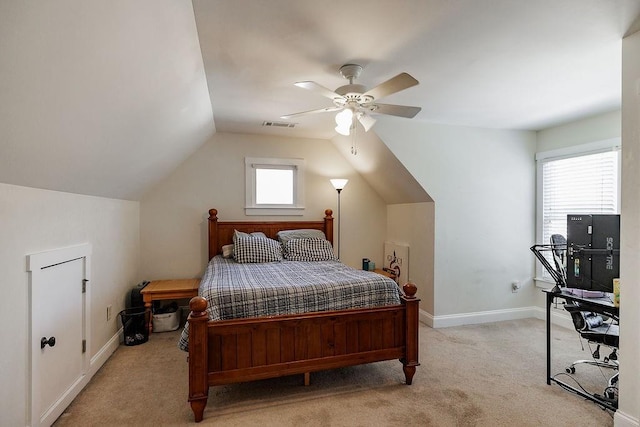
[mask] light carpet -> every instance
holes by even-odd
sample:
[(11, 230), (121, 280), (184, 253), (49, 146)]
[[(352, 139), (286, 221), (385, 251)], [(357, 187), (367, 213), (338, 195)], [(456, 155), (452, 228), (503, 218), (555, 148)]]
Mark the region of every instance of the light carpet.
[[(200, 425), (227, 426), (560, 426), (613, 426), (613, 415), (593, 403), (554, 385), (546, 385), (545, 323), (535, 318), (486, 324), (436, 329), (420, 325), (420, 363), (411, 386), (405, 385), (401, 362), (389, 361), (311, 374), (311, 386), (304, 387), (301, 375), (210, 388), (209, 401)], [(195, 425), (188, 401), (188, 377), (187, 354), (177, 348), (179, 331), (153, 334), (147, 343), (131, 347), (121, 345), (59, 419), (54, 426), (170, 426)], [(574, 381), (562, 372), (573, 360), (591, 357), (588, 349), (582, 350), (576, 331), (553, 327), (553, 373), (560, 373), (568, 383)], [(579, 366), (574, 378), (590, 391), (602, 393), (611, 372), (588, 366)]]

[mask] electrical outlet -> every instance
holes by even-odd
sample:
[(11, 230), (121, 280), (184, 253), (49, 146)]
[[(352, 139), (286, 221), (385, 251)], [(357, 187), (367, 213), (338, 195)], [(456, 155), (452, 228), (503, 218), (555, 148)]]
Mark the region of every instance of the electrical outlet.
[(112, 305), (108, 305), (107, 308), (107, 321), (110, 321), (112, 317)]

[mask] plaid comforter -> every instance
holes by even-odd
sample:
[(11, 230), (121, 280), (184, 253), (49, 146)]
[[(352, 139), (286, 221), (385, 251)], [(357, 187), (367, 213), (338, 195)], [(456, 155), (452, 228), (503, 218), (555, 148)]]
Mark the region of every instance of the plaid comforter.
[[(255, 264), (249, 263), (237, 263), (233, 260), (216, 256), (210, 262), (200, 285), (199, 294), (208, 300), (209, 320), (220, 320), (280, 315), (400, 304), (399, 288), (393, 280), (377, 274), (349, 267), (337, 261), (287, 261)], [(188, 323), (182, 332), (178, 346), (183, 350), (188, 351)]]

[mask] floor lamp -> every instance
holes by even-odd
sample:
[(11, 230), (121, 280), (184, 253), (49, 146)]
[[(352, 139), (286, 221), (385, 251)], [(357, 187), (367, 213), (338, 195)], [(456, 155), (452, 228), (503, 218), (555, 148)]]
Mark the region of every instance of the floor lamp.
[(341, 240), (340, 235), (340, 221), (341, 217), (340, 212), (340, 195), (342, 190), (346, 185), (348, 183), (348, 179), (330, 179), (331, 184), (333, 185), (336, 190), (338, 195), (337, 214), (338, 217), (337, 228), (338, 243), (337, 248), (337, 256), (340, 260), (340, 244)]

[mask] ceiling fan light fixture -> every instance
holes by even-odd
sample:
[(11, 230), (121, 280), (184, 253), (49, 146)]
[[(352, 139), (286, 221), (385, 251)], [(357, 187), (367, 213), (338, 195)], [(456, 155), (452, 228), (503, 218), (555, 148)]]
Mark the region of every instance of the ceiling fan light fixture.
[(372, 117), (364, 113), (360, 112), (358, 115), (358, 119), (362, 125), (366, 133), (367, 133), (376, 122), (376, 120)]
[(345, 136), (349, 136), (350, 134), (350, 126), (342, 126), (338, 125), (335, 129), (338, 133)]
[(353, 126), (354, 112), (352, 108), (348, 107), (336, 114), (335, 119), (337, 125), (335, 129), (339, 134), (346, 136), (350, 136), (350, 131)]
[(353, 118), (353, 111), (349, 108), (345, 108), (345, 109), (336, 114), (335, 118), (336, 124), (340, 127), (344, 127), (348, 128), (351, 126)]
[(301, 81), (294, 84), (298, 87), (315, 92), (333, 101), (333, 106), (325, 108), (291, 114), (281, 117), (285, 120), (302, 115), (326, 112), (340, 111), (335, 117), (336, 125), (335, 131), (344, 136), (352, 136), (352, 153), (356, 154), (357, 150), (355, 144), (356, 135), (358, 131), (358, 121), (367, 133), (377, 121), (368, 113), (383, 114), (409, 118), (413, 118), (421, 109), (417, 107), (378, 103), (379, 99), (401, 91), (419, 84), (418, 80), (407, 73), (403, 72), (387, 80), (368, 90), (362, 85), (354, 83), (363, 71), (363, 67), (357, 64), (345, 64), (340, 69), (340, 74), (350, 82), (333, 91), (313, 81)]

